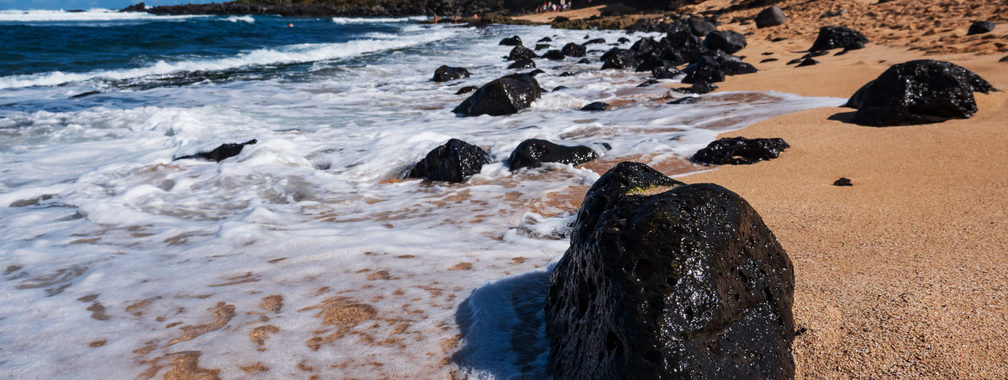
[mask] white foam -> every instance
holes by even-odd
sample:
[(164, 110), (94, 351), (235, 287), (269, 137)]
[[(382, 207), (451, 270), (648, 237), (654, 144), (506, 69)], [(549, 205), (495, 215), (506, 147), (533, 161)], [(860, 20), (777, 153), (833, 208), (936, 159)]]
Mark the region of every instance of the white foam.
[(206, 16), (192, 16), (188, 15), (176, 16), (164, 16), (154, 15), (143, 12), (120, 12), (113, 10), (96, 8), (80, 12), (69, 12), (62, 10), (0, 10), (0, 22), (41, 22), (64, 21), (76, 22), (79, 21), (113, 21), (136, 20), (178, 20), (196, 17), (208, 17)]
[(253, 23), (256, 21), (255, 20), (252, 16), (246, 15), (242, 16), (230, 16), (225, 19), (226, 21), (233, 22), (240, 22)]
[(428, 21), (426, 20), (430, 19), (426, 16), (413, 16), (409, 17), (394, 18), (374, 17), (358, 18), (336, 17), (332, 17), (332, 22), (338, 24), (354, 24), (377, 23), (395, 23), (418, 22)]

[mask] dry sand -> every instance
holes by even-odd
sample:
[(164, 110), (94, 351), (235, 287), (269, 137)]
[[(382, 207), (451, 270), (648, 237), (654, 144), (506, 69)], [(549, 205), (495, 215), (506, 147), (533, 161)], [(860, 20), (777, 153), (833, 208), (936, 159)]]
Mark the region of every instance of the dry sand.
[[(782, 137), (792, 146), (776, 160), (745, 166), (729, 166), (679, 179), (688, 183), (715, 182), (740, 194), (755, 207), (792, 257), (796, 275), (794, 313), (799, 334), (793, 346), (798, 378), (1008, 378), (1008, 249), (1008, 62), (998, 62), (1008, 51), (1007, 3), (966, 0), (923, 2), (900, 0), (887, 2), (829, 1), (786, 1), (778, 3), (790, 20), (787, 25), (757, 30), (750, 20), (761, 8), (725, 13), (720, 28), (748, 34), (749, 45), (739, 53), (761, 70), (755, 74), (729, 77), (719, 91), (776, 91), (845, 98), (893, 64), (923, 58), (951, 61), (976, 72), (1003, 92), (976, 95), (979, 111), (973, 118), (927, 125), (875, 128), (845, 123), (852, 109), (822, 108), (782, 116), (721, 136)], [(802, 55), (823, 25), (843, 25), (863, 31), (872, 41), (866, 49), (819, 57), (820, 65), (797, 68), (784, 63)], [(964, 36), (972, 20), (992, 20), (999, 24), (992, 34)], [(692, 7), (697, 11), (727, 8), (728, 1), (712, 1)], [(851, 178), (852, 188), (831, 185), (839, 177)], [(819, 18), (826, 11), (843, 11), (839, 17)], [(770, 43), (775, 37), (786, 37), (785, 41)], [(757, 63), (772, 57), (778, 61)]]

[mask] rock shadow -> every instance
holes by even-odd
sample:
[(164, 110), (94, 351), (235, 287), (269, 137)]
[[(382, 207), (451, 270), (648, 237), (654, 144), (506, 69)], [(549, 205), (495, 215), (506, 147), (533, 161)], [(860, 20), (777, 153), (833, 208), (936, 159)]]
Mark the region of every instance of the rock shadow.
[(545, 335), (544, 304), (554, 263), (544, 268), (496, 281), (474, 290), (470, 296), (460, 304), (456, 312), (456, 321), (460, 328), (462, 337), (462, 347), (452, 356), (451, 360), (462, 368), (463, 377), (475, 378), (516, 379), (548, 379), (546, 367), (549, 351), (549, 345)]

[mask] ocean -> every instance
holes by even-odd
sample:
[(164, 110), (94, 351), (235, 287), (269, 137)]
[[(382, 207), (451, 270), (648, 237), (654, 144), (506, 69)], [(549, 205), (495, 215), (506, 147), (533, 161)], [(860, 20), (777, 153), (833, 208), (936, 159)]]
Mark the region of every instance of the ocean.
[[(582, 195), (608, 165), (634, 159), (679, 173), (709, 169), (689, 164), (685, 158), (721, 134), (786, 112), (842, 104), (843, 99), (803, 97), (784, 93), (714, 93), (694, 104), (666, 105), (680, 95), (661, 85), (639, 87), (649, 73), (601, 69), (600, 54), (614, 46), (626, 47), (646, 34), (552, 29), (544, 26), (421, 24), (425, 17), (374, 19), (249, 16), (156, 16), (100, 10), (81, 12), (0, 10), (0, 378), (160, 378), (167, 374), (232, 378), (543, 378), (548, 346), (543, 336), (542, 308), (550, 267), (569, 246), (565, 236)], [(512, 73), (503, 57), (511, 50), (497, 41), (518, 34), (528, 47), (549, 36), (552, 48), (600, 37), (607, 43), (588, 45), (590, 63), (537, 59), (540, 85), (548, 91), (529, 108), (511, 116), (459, 117), (450, 111), (468, 96), (455, 91)], [(494, 161), (464, 183), (450, 184), (401, 178), (411, 165), (452, 137), (487, 149)], [(555, 164), (511, 172), (503, 162), (520, 142), (531, 137), (593, 148), (603, 157), (579, 167)], [(221, 163), (173, 158), (252, 139), (258, 141)], [(468, 68), (472, 77), (441, 84), (430, 80), (436, 68), (444, 64)], [(615, 105), (609, 112), (583, 112), (578, 108), (596, 100)]]

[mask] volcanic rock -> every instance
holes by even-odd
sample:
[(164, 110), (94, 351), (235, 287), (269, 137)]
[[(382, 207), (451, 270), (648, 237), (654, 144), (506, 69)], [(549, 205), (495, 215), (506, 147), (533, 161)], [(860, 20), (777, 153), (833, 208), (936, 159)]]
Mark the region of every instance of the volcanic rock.
[(607, 103), (603, 102), (593, 102), (586, 105), (581, 108), (582, 111), (605, 111), (610, 109), (611, 105)]
[(990, 32), (994, 29), (996, 25), (992, 22), (982, 21), (975, 21), (969, 28), (966, 35), (971, 35), (982, 34)]
[(478, 147), (457, 139), (450, 139), (448, 142), (432, 150), (407, 173), (407, 178), (422, 178), (426, 180), (433, 181), (462, 182), (467, 177), (479, 173), (483, 165), (491, 162), (489, 154)]
[(719, 165), (730, 164), (734, 165), (745, 164), (752, 164), (762, 160), (769, 160), (778, 157), (779, 153), (790, 146), (781, 138), (765, 138), (749, 139), (740, 137), (723, 138), (710, 143), (691, 157), (691, 161), (707, 165)]
[(456, 95), (459, 95), (468, 93), (474, 91), (478, 89), (476, 86), (467, 86), (460, 88), (456, 93)]
[(225, 159), (238, 155), (242, 150), (245, 145), (252, 145), (257, 143), (256, 138), (242, 143), (225, 143), (208, 152), (199, 152), (195, 154), (178, 157), (172, 160), (191, 159), (195, 159), (219, 162)]
[(521, 142), (511, 154), (508, 160), (508, 165), (512, 171), (527, 167), (531, 168), (538, 167), (547, 162), (554, 162), (575, 165), (593, 160), (599, 156), (592, 149), (585, 146), (562, 146), (545, 140), (537, 139), (531, 139)]
[(566, 57), (565, 56), (560, 50), (553, 49), (548, 51), (542, 55), (542, 58), (544, 58), (552, 60), (562, 60)]
[(948, 62), (929, 60), (915, 60), (892, 66), (874, 80), (861, 87), (849, 100), (845, 106), (857, 109), (852, 121), (857, 124), (875, 126), (888, 126), (939, 122), (952, 118), (970, 118), (977, 110), (973, 92), (989, 93), (996, 90), (990, 83), (969, 70)]
[(523, 46), (515, 46), (510, 52), (507, 60), (531, 59), (537, 57), (534, 51)]
[(443, 65), (437, 68), (432, 79), (433, 81), (438, 82), (452, 81), (457, 79), (470, 77), (470, 73), (467, 69), (459, 67), (452, 67), (445, 65)]
[(536, 66), (535, 62), (530, 59), (520, 59), (515, 61), (506, 68), (511, 69), (520, 69), (535, 68)]
[(602, 56), (603, 64), (602, 69), (623, 69), (636, 68), (638, 64), (633, 55), (630, 51), (625, 49), (613, 48)]
[(499, 43), (499, 45), (508, 46), (523, 46), (522, 40), (521, 40), (519, 36), (516, 35), (514, 36), (502, 39)]
[(786, 23), (786, 18), (781, 9), (776, 6), (771, 6), (761, 11), (755, 18), (755, 22), (758, 28), (762, 28), (782, 25)]
[(586, 48), (582, 45), (577, 44), (573, 43), (569, 43), (564, 45), (561, 51), (565, 56), (574, 57), (584, 57), (586, 54)]
[(786, 252), (753, 208), (737, 194), (714, 184), (685, 185), (642, 164), (623, 162), (602, 176), (587, 193), (571, 232), (571, 245), (552, 271), (545, 309), (546, 334), (550, 341), (548, 372), (555, 379), (790, 379), (795, 375), (791, 347), (795, 332), (792, 310), (794, 283), (793, 267)]
[(528, 107), (533, 101), (541, 96), (542, 90), (532, 75), (526, 74), (513, 74), (496, 79), (484, 85), (452, 111), (467, 116), (476, 116), (486, 114), (495, 116), (511, 114)]
[(834, 181), (833, 185), (836, 186), (853, 186), (851, 180), (847, 178), (842, 177)]
[(859, 45), (862, 47), (869, 42), (868, 38), (863, 34), (855, 30), (846, 27), (836, 26), (826, 26), (821, 28), (817, 37), (809, 51), (813, 51), (828, 50), (838, 48), (846, 48)]
[(671, 79), (681, 74), (681, 71), (674, 67), (663, 66), (661, 67), (656, 67), (651, 70), (652, 75), (657, 79)]
[(710, 50), (721, 50), (730, 54), (739, 51), (747, 45), (745, 37), (741, 34), (733, 31), (729, 31), (718, 31), (712, 32), (705, 37), (703, 44), (704, 47)]
[(674, 105), (685, 104), (691, 104), (696, 103), (700, 100), (698, 97), (690, 96), (687, 96), (674, 100), (667, 103), (666, 104)]

